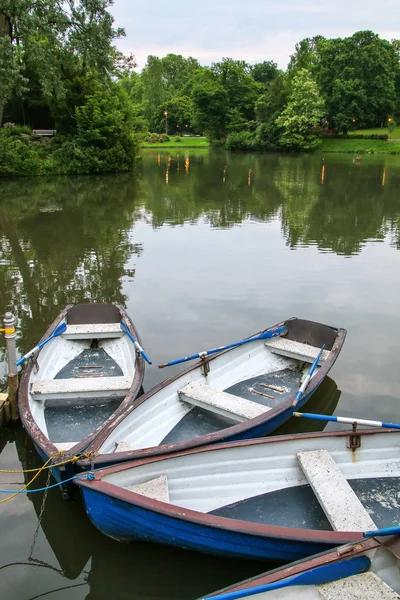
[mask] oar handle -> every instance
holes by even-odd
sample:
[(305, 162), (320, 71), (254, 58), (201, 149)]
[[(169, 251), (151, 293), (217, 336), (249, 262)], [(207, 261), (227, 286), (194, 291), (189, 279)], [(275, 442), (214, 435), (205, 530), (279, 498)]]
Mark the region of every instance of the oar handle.
[(302, 397), (310, 381), (319, 362), (326, 344), (323, 345), (312, 365), (308, 373), (299, 389), (293, 402), (291, 406), (296, 406)]
[(121, 321), (120, 326), (123, 332), (127, 335), (134, 345), (135, 347), (143, 357), (150, 366), (152, 363), (150, 359), (144, 350), (141, 346), (135, 339), (128, 329), (124, 321)]

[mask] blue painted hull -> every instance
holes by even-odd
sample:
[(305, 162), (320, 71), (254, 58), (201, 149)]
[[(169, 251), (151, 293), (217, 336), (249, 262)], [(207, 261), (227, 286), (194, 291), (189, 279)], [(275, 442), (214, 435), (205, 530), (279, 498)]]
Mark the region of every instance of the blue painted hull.
[(271, 537), (228, 530), (206, 524), (198, 523), (141, 507), (107, 495), (87, 487), (81, 487), (87, 513), (92, 522), (101, 532), (110, 537), (122, 541), (143, 540), (226, 557), (236, 558), (293, 561), (330, 549), (335, 544), (314, 541)]

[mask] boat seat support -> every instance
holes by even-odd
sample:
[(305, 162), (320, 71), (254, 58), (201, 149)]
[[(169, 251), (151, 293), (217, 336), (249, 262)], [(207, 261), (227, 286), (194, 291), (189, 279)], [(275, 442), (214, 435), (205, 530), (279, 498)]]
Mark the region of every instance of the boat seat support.
[(320, 503), (333, 529), (337, 531), (364, 531), (377, 529), (375, 524), (362, 504), (328, 451), (322, 449), (315, 451), (299, 452), (297, 456), (302, 470)]
[[(313, 363), (317, 357), (320, 350), (320, 348), (280, 337), (276, 337), (266, 341), (265, 345), (272, 353), (303, 361), (309, 363)], [(330, 355), (330, 351), (324, 350), (322, 353), (320, 360), (318, 364), (320, 365), (324, 363)]]
[(33, 383), (30, 392), (33, 399), (38, 400), (78, 398), (107, 397), (115, 396), (116, 397), (125, 396), (129, 391), (133, 381), (132, 376), (121, 376), (119, 377), (96, 377), (60, 379), (47, 380), (37, 381)]
[(192, 405), (196, 406), (224, 417), (236, 422), (240, 423), (257, 417), (271, 409), (258, 403), (221, 391), (214, 389), (207, 385), (202, 384), (198, 382), (192, 382), (181, 389), (178, 393), (180, 400)]

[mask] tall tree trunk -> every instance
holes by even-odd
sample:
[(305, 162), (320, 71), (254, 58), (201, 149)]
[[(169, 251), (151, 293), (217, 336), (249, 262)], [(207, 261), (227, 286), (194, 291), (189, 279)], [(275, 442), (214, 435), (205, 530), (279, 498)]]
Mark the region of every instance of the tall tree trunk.
[[(10, 35), (10, 22), (8, 17), (5, 13), (1, 12), (0, 13), (0, 37), (5, 37), (6, 35)], [(3, 116), (4, 108), (4, 98), (0, 96), (0, 128), (2, 125)], [(0, 91), (1, 89), (1, 80), (0, 82)]]

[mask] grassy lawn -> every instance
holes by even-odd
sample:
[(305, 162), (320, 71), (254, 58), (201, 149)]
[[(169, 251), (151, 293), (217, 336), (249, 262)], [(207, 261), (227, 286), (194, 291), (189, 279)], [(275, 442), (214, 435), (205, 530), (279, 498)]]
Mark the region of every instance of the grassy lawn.
[(169, 142), (158, 142), (154, 143), (148, 142), (142, 142), (140, 146), (142, 148), (202, 148), (209, 147), (209, 144), (206, 138), (202, 137), (181, 137), (179, 141), (175, 141), (172, 137)]
[(389, 134), (389, 130), (386, 128), (379, 128), (363, 129), (352, 132), (349, 133), (350, 137), (353, 134), (375, 134), (382, 135), (384, 134), (390, 135), (391, 138), (396, 139), (400, 139), (400, 126), (398, 126), (394, 128), (393, 133)]
[(320, 149), (323, 152), (328, 152), (372, 154), (400, 154), (400, 142), (391, 142), (383, 140), (353, 139), (330, 139), (324, 138), (323, 143)]

